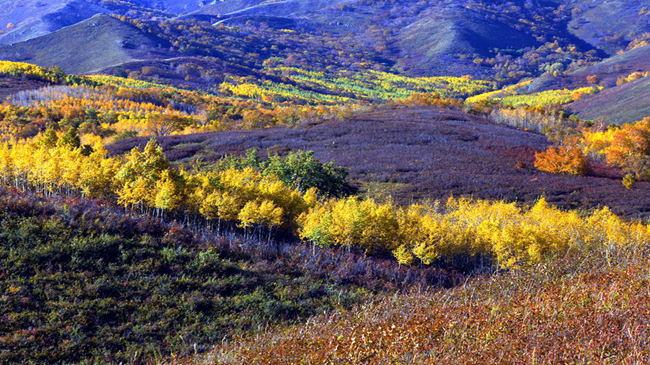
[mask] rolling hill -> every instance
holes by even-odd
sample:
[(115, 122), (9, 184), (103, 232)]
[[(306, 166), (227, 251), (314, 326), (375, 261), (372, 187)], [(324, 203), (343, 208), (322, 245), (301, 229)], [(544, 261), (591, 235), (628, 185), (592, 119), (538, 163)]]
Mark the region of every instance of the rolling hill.
[(0, 47), (0, 59), (7, 59), (16, 61), (33, 63), (44, 67), (59, 66), (69, 73), (83, 74), (135, 60), (153, 58), (162, 58), (167, 56), (163, 48), (169, 47), (164, 41), (145, 34), (137, 28), (112, 17), (100, 14), (72, 26), (66, 27), (44, 36), (7, 46)]
[(156, 16), (166, 15), (170, 18), (197, 10), (211, 2), (206, 0), (133, 0), (116, 2), (96, 0), (50, 0), (46, 1), (36, 0), (0, 0), (0, 6), (3, 10), (0, 14), (0, 45), (6, 45), (25, 41), (54, 32), (64, 27), (72, 25), (88, 19), (97, 14), (127, 14), (131, 16), (147, 17), (148, 12)]
[(494, 49), (522, 49), (540, 45), (532, 36), (510, 27), (504, 23), (484, 18), (481, 14), (463, 9), (454, 11), (436, 12), (415, 22), (408, 25), (400, 31), (393, 44), (399, 51), (397, 67), (402, 71), (414, 74), (449, 74), (459, 76), (466, 74), (488, 74), (489, 72), (474, 65), (471, 58), (462, 61), (458, 61), (458, 55), (490, 56)]
[(581, 118), (591, 120), (602, 119), (609, 123), (619, 124), (635, 122), (650, 116), (650, 78), (647, 77), (642, 79), (627, 83), (617, 87), (606, 90), (572, 104), (568, 107)]
[[(636, 189), (628, 190), (623, 187), (617, 172), (597, 164), (591, 176), (577, 176), (542, 173), (533, 167), (534, 153), (545, 149), (550, 145), (545, 136), (497, 125), (486, 119), (454, 111), (431, 108), (408, 108), (390, 107), (357, 114), (351, 119), (312, 124), (299, 128), (277, 128), (249, 131), (231, 131), (167, 137), (160, 141), (170, 159), (179, 162), (188, 162), (196, 158), (208, 163), (214, 162), (226, 154), (242, 155), (249, 148), (258, 148), (263, 157), (267, 152), (284, 153), (297, 150), (314, 151), (315, 157), (321, 161), (333, 161), (349, 170), (351, 179), (369, 194), (387, 194), (403, 205), (429, 199), (444, 199), (450, 196), (470, 196), (483, 199), (511, 199), (531, 202), (543, 195), (551, 202), (565, 208), (609, 206), (617, 213), (632, 217), (648, 217), (650, 183), (640, 183)], [(116, 142), (108, 148), (114, 153), (123, 153), (134, 147), (146, 145), (147, 137)]]
[(589, 119), (596, 119), (601, 118), (610, 123), (627, 123), (637, 121), (650, 116), (650, 78), (644, 78), (618, 86), (618, 79), (625, 78), (634, 73), (641, 73), (650, 72), (650, 44), (614, 56), (592, 65), (587, 66), (566, 74), (557, 76), (544, 75), (532, 81), (529, 85), (522, 87), (519, 91), (525, 93), (533, 93), (559, 89), (576, 89), (591, 86), (588, 78), (595, 78), (598, 85), (606, 88), (602, 92), (586, 96), (579, 101), (570, 104), (568, 108), (582, 118)]
[(644, 364), (650, 359), (650, 117), (650, 77), (650, 0), (0, 0), (0, 359), (0, 364), (322, 364)]
[(0, 36), (0, 44), (10, 44), (24, 41), (48, 34), (64, 27), (78, 23), (100, 13), (109, 13), (106, 9), (85, 0), (63, 0), (46, 2), (35, 0), (18, 1), (6, 0), (0, 0), (0, 8), (4, 9), (0, 14), (0, 29), (6, 30)]
[(642, 35), (650, 30), (650, 15), (647, 10), (650, 6), (650, 1), (646, 0), (631, 1), (625, 0), (593, 1), (589, 0), (566, 1), (572, 9), (572, 18), (567, 29), (579, 38), (611, 55), (624, 48), (629, 42)]

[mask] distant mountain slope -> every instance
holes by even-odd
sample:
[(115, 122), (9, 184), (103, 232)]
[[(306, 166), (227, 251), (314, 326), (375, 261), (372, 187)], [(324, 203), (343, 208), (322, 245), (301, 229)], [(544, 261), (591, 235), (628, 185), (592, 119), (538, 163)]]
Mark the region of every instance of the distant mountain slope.
[(645, 78), (618, 86), (617, 80), (636, 72), (650, 72), (650, 44), (609, 58), (601, 62), (577, 70), (568, 74), (556, 77), (545, 75), (536, 79), (529, 85), (521, 89), (520, 92), (530, 93), (558, 89), (575, 89), (590, 86), (588, 78), (594, 78), (597, 83), (606, 88), (602, 92), (592, 95), (586, 96), (581, 100), (570, 105), (569, 109), (578, 114), (581, 118), (588, 119), (602, 118), (609, 123), (627, 123), (637, 121), (650, 116), (650, 78)]
[[(458, 55), (487, 57), (493, 55), (495, 50), (518, 50), (541, 45), (533, 37), (520, 30), (514, 28), (484, 10), (462, 5), (468, 1), (460, 1), (452, 3), (413, 1), (368, 3), (360, 0), (289, 0), (275, 1), (253, 0), (225, 0), (204, 7), (188, 16), (204, 20), (206, 16), (220, 16), (214, 21), (230, 25), (241, 24), (247, 21), (279, 24), (292, 27), (290, 19), (303, 28), (317, 28), (322, 31), (356, 39), (360, 43), (364, 43), (371, 49), (381, 53), (394, 60), (398, 70), (417, 75), (444, 74), (458, 76), (466, 74), (479, 75), (485, 73), (485, 69), (474, 64), (471, 58), (466, 58), (464, 62), (458, 62)], [(316, 26), (306, 26), (306, 21)]]
[(193, 14), (216, 15), (220, 15), (226, 17), (249, 15), (288, 16), (303, 14), (316, 14), (331, 6), (350, 2), (350, 0), (227, 0), (225, 1), (217, 1), (212, 4), (203, 7)]
[(650, 45), (646, 45), (614, 56), (594, 65), (579, 70), (573, 73), (574, 76), (598, 75), (601, 80), (611, 83), (615, 82), (618, 77), (622, 76), (626, 76), (633, 72), (644, 71), (650, 71)]
[(210, 3), (214, 0), (130, 0), (122, 1), (82, 0), (0, 0), (0, 46), (24, 41), (48, 34), (64, 27), (78, 23), (97, 14), (127, 14), (132, 17), (139, 15), (148, 11), (157, 12), (168, 12), (170, 17), (195, 11)]
[(606, 122), (619, 124), (637, 121), (650, 116), (650, 78), (647, 77), (642, 79), (619, 86), (602, 92), (574, 103), (570, 107), (571, 110), (577, 113), (579, 117), (586, 119), (594, 119), (603, 118)]
[(38, 0), (23, 0), (19, 1), (7, 0), (0, 0), (0, 9), (4, 9), (0, 13), (0, 29), (4, 30), (4, 34), (0, 34), (0, 44), (9, 44), (24, 41), (51, 33), (63, 27), (75, 24), (89, 18), (98, 13), (107, 13), (108, 10), (84, 0), (53, 0), (45, 2)]
[(116, 4), (110, 4), (110, 1), (94, 0), (88, 0), (107, 5), (104, 5), (109, 8), (113, 7), (115, 5), (136, 7), (153, 9), (171, 13), (174, 14), (183, 14), (195, 11), (208, 4), (215, 2), (217, 0), (126, 0), (112, 1)]
[(634, 72), (643, 71), (650, 71), (650, 45), (646, 45), (614, 56), (606, 59), (598, 63), (581, 68), (567, 74), (558, 76), (545, 75), (538, 78), (527, 87), (527, 91), (536, 92), (554, 89), (565, 88), (573, 89), (590, 85), (586, 77), (593, 76), (597, 76), (598, 84), (607, 87), (612, 87), (616, 85), (617, 79), (623, 76), (627, 76)]
[(583, 0), (564, 1), (572, 7), (573, 18), (569, 24), (569, 30), (578, 37), (592, 45), (601, 49), (612, 55), (627, 45), (631, 41), (642, 34), (650, 31), (650, 0), (609, 0), (605, 1)]
[(397, 65), (400, 70), (416, 74), (447, 74), (459, 76), (465, 74), (481, 73), (471, 59), (459, 63), (457, 55), (471, 55), (488, 56), (493, 49), (520, 49), (540, 45), (534, 38), (501, 22), (486, 18), (475, 12), (464, 9), (453, 9), (445, 12), (433, 12), (430, 16), (424, 17), (398, 31), (397, 40), (394, 44), (399, 50)]
[(164, 52), (158, 48), (167, 46), (164, 42), (145, 34), (137, 28), (106, 15), (97, 15), (92, 18), (72, 26), (66, 27), (47, 35), (27, 41), (8, 46), (0, 47), (0, 59), (32, 63), (45, 67), (56, 65), (61, 67), (68, 73), (82, 74), (91, 72), (130, 61), (164, 56)]

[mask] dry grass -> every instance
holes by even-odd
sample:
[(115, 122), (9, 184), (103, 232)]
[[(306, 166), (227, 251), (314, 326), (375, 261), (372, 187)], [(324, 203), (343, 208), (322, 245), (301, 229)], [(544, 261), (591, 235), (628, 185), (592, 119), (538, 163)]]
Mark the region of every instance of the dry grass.
[(302, 325), (279, 331), (269, 331), (265, 334), (219, 346), (208, 356), (201, 359), (204, 364), (517, 364), (641, 364), (650, 362), (650, 304), (648, 248), (594, 255), (583, 261), (575, 262), (571, 257), (541, 265), (530, 270), (505, 273), (483, 280), (476, 280), (460, 287), (434, 292), (392, 296), (354, 310), (322, 316)]

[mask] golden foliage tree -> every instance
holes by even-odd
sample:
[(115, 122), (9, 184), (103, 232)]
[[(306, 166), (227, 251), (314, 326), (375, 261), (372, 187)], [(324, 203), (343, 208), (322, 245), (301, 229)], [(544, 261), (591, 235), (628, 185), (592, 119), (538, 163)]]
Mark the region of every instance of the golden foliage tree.
[(637, 179), (644, 178), (648, 178), (650, 174), (650, 117), (634, 124), (627, 124), (621, 129), (614, 132), (610, 145), (605, 150), (606, 159), (608, 163), (618, 166), (635, 175)]

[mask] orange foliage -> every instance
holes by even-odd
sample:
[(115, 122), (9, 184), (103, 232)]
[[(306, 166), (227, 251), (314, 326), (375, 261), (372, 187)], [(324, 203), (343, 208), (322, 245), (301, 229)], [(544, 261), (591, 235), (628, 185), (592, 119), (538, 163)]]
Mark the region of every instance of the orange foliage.
[(541, 171), (553, 173), (562, 173), (576, 175), (582, 175), (586, 173), (588, 169), (588, 164), (585, 156), (581, 148), (576, 143), (559, 146), (553, 146), (544, 152), (536, 153), (535, 156), (535, 167)]
[(627, 124), (621, 129), (615, 132), (610, 146), (605, 151), (607, 163), (618, 166), (629, 172), (634, 173), (637, 178), (644, 176), (650, 175), (650, 118), (647, 118), (642, 121), (632, 124)]

